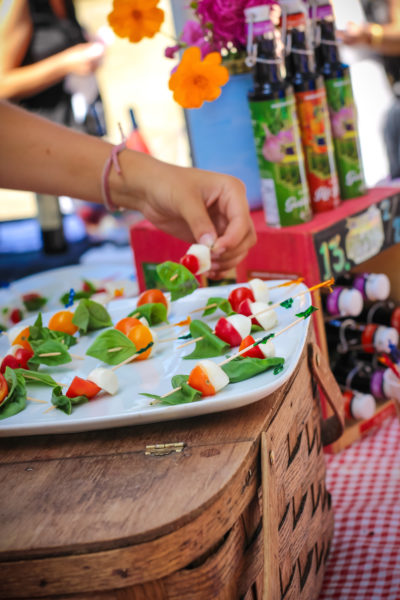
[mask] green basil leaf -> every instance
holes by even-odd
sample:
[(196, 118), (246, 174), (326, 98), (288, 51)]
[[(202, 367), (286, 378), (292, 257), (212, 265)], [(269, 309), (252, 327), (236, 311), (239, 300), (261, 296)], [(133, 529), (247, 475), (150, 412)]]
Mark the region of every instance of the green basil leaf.
[(288, 298), (280, 303), (280, 307), (281, 306), (286, 309), (288, 309), (292, 307), (294, 301), (293, 298)]
[(51, 330), (47, 327), (43, 326), (42, 317), (40, 312), (34, 324), (35, 325), (30, 326), (29, 331), (29, 335), (28, 339), (32, 346), (32, 342), (43, 342), (49, 340), (54, 340), (58, 341), (62, 343), (68, 348), (76, 344), (78, 340), (73, 336), (63, 332)]
[(15, 371), (22, 376), (27, 384), (39, 384), (46, 385), (51, 387), (55, 387), (59, 384), (49, 375), (45, 373), (29, 370), (19, 368), (15, 370)]
[(214, 357), (223, 355), (230, 349), (229, 345), (215, 335), (207, 324), (199, 320), (193, 320), (189, 326), (192, 337), (195, 338), (202, 337), (202, 339), (197, 342), (194, 349), (191, 354), (183, 357), (185, 359), (197, 359)]
[(255, 332), (264, 331), (263, 327), (262, 327), (259, 325), (252, 323), (251, 326), (251, 332)]
[(72, 413), (72, 408), (74, 406), (88, 402), (88, 398), (85, 396), (79, 396), (71, 398), (63, 395), (61, 386), (56, 386), (52, 392), (51, 401), (54, 406), (69, 415)]
[[(78, 291), (74, 293), (74, 299), (73, 297), (74, 302), (78, 300), (90, 298), (94, 293), (95, 292)], [(64, 293), (60, 298), (60, 303), (64, 305), (64, 306), (69, 302), (70, 292), (69, 290), (68, 292)]]
[(47, 298), (39, 296), (33, 298), (27, 299), (23, 299), (23, 303), (26, 310), (29, 311), (36, 311), (43, 307), (47, 302)]
[[(125, 335), (121, 332), (115, 329), (111, 329), (100, 333), (85, 353), (110, 365), (116, 365), (122, 362), (129, 357), (134, 355), (137, 351), (135, 344)], [(109, 350), (114, 348), (121, 348), (120, 350), (113, 352), (109, 352)]]
[(211, 305), (211, 308), (206, 308), (204, 311), (202, 316), (207, 316), (213, 314), (218, 309), (222, 310), (225, 314), (229, 315), (234, 314), (234, 312), (230, 303), (227, 299), (220, 297), (210, 297), (207, 302), (207, 306)]
[(163, 322), (168, 322), (167, 317), (167, 309), (165, 305), (161, 303), (147, 303), (149, 304), (144, 304), (138, 307), (128, 315), (130, 317), (135, 316), (136, 318), (145, 317), (147, 320), (150, 326), (156, 325)]
[[(30, 342), (33, 350), (34, 350), (34, 355), (29, 362), (33, 364), (44, 364), (50, 366), (55, 366), (65, 364), (71, 362), (71, 357), (68, 352), (65, 345), (56, 340), (49, 340), (43, 341), (39, 340)], [(39, 356), (43, 354), (50, 354), (52, 353), (58, 353), (54, 356)]]
[(5, 398), (0, 406), (0, 419), (4, 419), (19, 413), (20, 412), (25, 409), (27, 401), (26, 392), (26, 388), (24, 378), (14, 370), (7, 367), (4, 374), (9, 389), (7, 397)]
[(74, 313), (72, 321), (79, 329), (83, 333), (108, 327), (112, 325), (111, 317), (105, 308), (100, 304), (89, 299), (82, 299)]
[(97, 289), (97, 288), (91, 281), (84, 279), (83, 282), (89, 289), (84, 291), (87, 293), (91, 293), (92, 294), (96, 293)]
[(192, 273), (184, 266), (171, 261), (166, 261), (166, 262), (159, 264), (156, 269), (158, 275), (163, 285), (167, 290), (171, 292), (171, 300), (173, 301), (192, 293), (199, 286), (198, 282)]
[(163, 398), (154, 394), (141, 393), (141, 395), (160, 401), (156, 404), (163, 405), (175, 405), (197, 401), (201, 398), (201, 393), (187, 384), (188, 375), (175, 375), (171, 381), (172, 389), (180, 387), (181, 388), (168, 396)]
[(231, 383), (239, 382), (255, 376), (269, 369), (283, 365), (284, 361), (284, 358), (278, 357), (267, 358), (263, 359), (239, 356), (228, 363), (222, 366), (222, 368), (228, 376)]

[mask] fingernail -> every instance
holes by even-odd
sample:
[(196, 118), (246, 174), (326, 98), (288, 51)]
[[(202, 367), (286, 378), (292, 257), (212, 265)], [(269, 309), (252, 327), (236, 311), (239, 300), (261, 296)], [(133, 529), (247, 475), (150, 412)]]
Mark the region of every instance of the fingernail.
[(210, 233), (206, 233), (201, 236), (199, 240), (199, 243), (204, 245), (210, 248), (212, 247), (215, 241), (215, 235), (214, 235)]
[(212, 248), (212, 254), (216, 256), (220, 256), (221, 255), (226, 251), (226, 248), (217, 246), (218, 247)]

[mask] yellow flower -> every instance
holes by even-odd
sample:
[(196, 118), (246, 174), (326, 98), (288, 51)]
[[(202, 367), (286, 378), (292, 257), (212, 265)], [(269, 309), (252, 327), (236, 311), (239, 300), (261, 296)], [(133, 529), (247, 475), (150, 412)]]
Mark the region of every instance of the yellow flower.
[(173, 92), (174, 100), (184, 108), (200, 108), (204, 101), (212, 101), (218, 98), (221, 93), (221, 86), (225, 85), (230, 77), (227, 69), (221, 65), (221, 55), (217, 52), (213, 52), (205, 56), (203, 62), (201, 59), (201, 53), (199, 47), (194, 46), (186, 49), (183, 54), (182, 59), (177, 69), (171, 76), (169, 82), (169, 87)]
[(128, 37), (131, 42), (138, 42), (145, 37), (153, 37), (159, 30), (164, 19), (164, 11), (157, 7), (159, 0), (113, 0), (113, 10), (108, 16), (108, 22), (116, 34), (121, 38)]

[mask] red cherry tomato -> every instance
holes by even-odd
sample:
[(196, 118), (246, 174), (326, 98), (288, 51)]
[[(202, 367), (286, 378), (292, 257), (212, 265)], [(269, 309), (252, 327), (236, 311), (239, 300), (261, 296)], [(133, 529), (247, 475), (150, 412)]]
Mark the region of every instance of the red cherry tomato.
[[(250, 304), (252, 301), (248, 298), (243, 300), (242, 300), (239, 305), (238, 310), (237, 312), (245, 316), (251, 316), (252, 314), (252, 310)], [(259, 322), (256, 320), (258, 319), (254, 317), (251, 319), (253, 324), (255, 324), (259, 325)]]
[(15, 324), (21, 321), (23, 317), (23, 314), (21, 310), (16, 308), (17, 309), (13, 309), (10, 314), (10, 321), (14, 324)]
[(241, 286), (232, 290), (228, 297), (228, 299), (234, 311), (237, 312), (240, 304), (243, 300), (247, 298), (254, 302), (255, 300), (254, 296), (250, 288), (245, 287)]
[(6, 355), (3, 359), (1, 363), (0, 369), (0, 373), (3, 374), (5, 371), (7, 366), (11, 368), (12, 369), (16, 369), (20, 367), (20, 364), (16, 357), (12, 355)]
[(168, 303), (166, 298), (162, 291), (158, 289), (151, 289), (143, 292), (139, 297), (137, 304), (138, 307), (144, 304), (153, 303), (160, 303), (165, 305), (168, 310)]
[(23, 348), (21, 348), (16, 351), (15, 356), (18, 362), (20, 367), (24, 369), (29, 369), (28, 362), (34, 355), (34, 351)]
[(74, 335), (78, 330), (78, 328), (72, 321), (74, 314), (73, 312), (66, 310), (55, 313), (49, 320), (48, 328), (52, 330), (62, 332), (70, 335)]
[(67, 397), (71, 398), (79, 396), (85, 396), (89, 399), (91, 399), (98, 394), (102, 389), (94, 383), (76, 376), (75, 376), (70, 385), (66, 393)]
[[(242, 356), (254, 358), (265, 358), (259, 346), (259, 345), (252, 347), (246, 352), (242, 352)], [(253, 345), (255, 341), (253, 337), (250, 335), (244, 338), (241, 343), (239, 348), (239, 352), (248, 347)]]
[(221, 317), (218, 321), (215, 327), (215, 334), (221, 339), (231, 346), (239, 346), (241, 342), (242, 338), (238, 332), (233, 326), (225, 317)]
[(8, 394), (8, 385), (6, 380), (2, 374), (0, 372), (0, 404), (4, 401)]
[(195, 275), (199, 270), (200, 265), (197, 257), (191, 254), (185, 254), (180, 260), (180, 264), (181, 264), (188, 269), (191, 273)]
[(29, 293), (22, 295), (22, 301), (25, 302), (29, 302), (36, 299), (41, 298), (40, 294), (32, 292), (33, 293)]
[(202, 396), (210, 396), (217, 394), (214, 387), (209, 380), (207, 372), (201, 366), (197, 365), (191, 372), (188, 379), (188, 384), (195, 389), (201, 392)]

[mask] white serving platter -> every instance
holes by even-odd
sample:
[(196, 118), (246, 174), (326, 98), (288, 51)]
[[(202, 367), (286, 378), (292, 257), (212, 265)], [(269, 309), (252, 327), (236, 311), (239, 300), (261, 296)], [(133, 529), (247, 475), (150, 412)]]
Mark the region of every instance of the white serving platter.
[[(163, 395), (171, 390), (171, 377), (176, 374), (189, 374), (197, 361), (183, 359), (195, 346), (175, 350), (183, 341), (176, 341), (160, 345), (153, 358), (123, 366), (117, 370), (120, 388), (116, 396), (102, 395), (88, 403), (75, 407), (70, 416), (56, 409), (45, 412), (50, 406), (51, 388), (28, 385), (28, 395), (47, 401), (49, 405), (29, 402), (25, 410), (16, 415), (0, 421), (0, 437), (76, 432), (103, 429), (186, 418), (233, 409), (255, 402), (277, 390), (294, 372), (305, 344), (310, 319), (305, 319), (275, 339), (276, 355), (285, 358), (284, 369), (275, 376), (271, 370), (245, 381), (229, 385), (216, 395), (193, 403), (171, 406), (150, 406), (151, 399), (140, 395), (141, 392)], [(172, 303), (169, 322), (177, 322), (187, 317), (191, 311), (206, 304), (209, 297), (214, 296), (227, 297), (235, 285), (199, 289), (192, 294)], [(40, 367), (47, 372), (57, 381), (69, 384), (75, 375), (85, 378), (95, 366), (107, 366), (96, 359), (86, 356), (84, 360), (75, 360), (67, 365), (56, 367)], [(277, 308), (279, 324), (273, 331), (278, 331), (296, 319), (295, 314), (308, 308), (310, 304), (310, 294), (308, 293), (295, 299), (291, 309)], [(136, 307), (136, 299), (120, 299), (112, 302), (108, 308), (114, 323), (127, 315)], [(307, 289), (304, 284), (271, 290), (270, 298), (273, 303)], [(74, 354), (84, 356), (87, 348), (100, 332), (94, 332), (80, 338), (77, 345), (70, 349)], [(185, 333), (187, 328), (160, 330), (159, 339), (171, 337)], [(0, 338), (0, 357), (5, 356), (9, 347), (9, 340), (5, 335)], [(204, 320), (212, 327), (223, 314), (219, 311)], [(53, 312), (43, 313), (43, 323), (47, 323)], [(36, 317), (31, 317), (20, 324), (32, 324)], [(271, 287), (284, 281), (269, 281)], [(212, 361), (221, 362), (225, 357), (215, 357)], [(256, 332), (254, 338), (262, 337), (263, 332)], [(201, 313), (195, 313), (191, 318), (200, 318)]]

